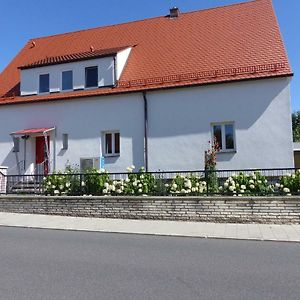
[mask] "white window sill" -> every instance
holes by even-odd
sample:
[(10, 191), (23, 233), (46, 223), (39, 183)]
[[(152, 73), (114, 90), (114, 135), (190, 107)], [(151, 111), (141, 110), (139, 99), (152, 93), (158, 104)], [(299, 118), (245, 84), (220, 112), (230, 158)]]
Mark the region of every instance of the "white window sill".
[(105, 154), (102, 156), (107, 157), (109, 158), (110, 157), (118, 157), (121, 155), (119, 154)]
[(229, 153), (235, 153), (238, 151), (235, 149), (232, 149), (228, 150), (221, 150), (216, 154), (219, 154), (226, 153), (224, 154)]

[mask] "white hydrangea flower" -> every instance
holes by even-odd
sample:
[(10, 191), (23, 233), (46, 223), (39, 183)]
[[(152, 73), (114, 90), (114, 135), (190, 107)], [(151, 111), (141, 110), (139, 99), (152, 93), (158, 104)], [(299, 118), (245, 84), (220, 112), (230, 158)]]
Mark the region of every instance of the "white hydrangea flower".
[(125, 182), (129, 183), (131, 181), (129, 180), (131, 179), (127, 178), (126, 177)]
[(141, 187), (144, 186), (140, 183), (139, 185), (138, 183), (138, 187)]
[(104, 185), (105, 188), (107, 189), (109, 187), (109, 183), (105, 182)]
[(66, 184), (65, 184), (68, 189), (71, 185), (71, 183), (70, 182), (66, 182)]
[(103, 193), (106, 194), (108, 193), (108, 190), (107, 189), (103, 189)]
[(249, 181), (249, 184), (254, 184), (254, 182), (251, 178)]
[(279, 185), (281, 184), (277, 183), (276, 182), (275, 187), (279, 188), (281, 186)]
[(165, 184), (165, 187), (169, 187), (169, 184)]
[(241, 190), (245, 190), (246, 188), (246, 186), (245, 185), (241, 185)]
[(234, 186), (230, 186), (229, 189), (229, 190), (233, 192), (235, 189), (235, 187)]
[(130, 168), (133, 170), (135, 169), (135, 166), (133, 165), (132, 164)]
[(120, 193), (121, 195), (122, 191), (121, 189), (117, 189), (116, 191), (119, 195)]
[(250, 186), (250, 189), (254, 189), (255, 187), (252, 183)]
[(176, 190), (174, 189), (177, 189), (177, 184), (175, 183), (173, 183), (172, 188), (172, 189)]
[(143, 179), (144, 179), (144, 175), (141, 175), (140, 178)]
[(283, 187), (283, 192), (288, 193), (290, 193), (290, 189), (286, 187), (284, 189)]
[(224, 185), (225, 188), (228, 188), (229, 185), (228, 182), (225, 182)]
[(131, 167), (127, 167), (127, 172), (131, 173), (133, 170)]
[(83, 180), (81, 183), (82, 186), (85, 186), (85, 182)]
[(138, 192), (141, 193), (142, 193), (142, 189), (138, 189)]
[(54, 194), (57, 195), (60, 193), (59, 190), (54, 190)]
[(134, 188), (135, 187), (138, 185), (137, 181), (134, 181), (133, 184)]

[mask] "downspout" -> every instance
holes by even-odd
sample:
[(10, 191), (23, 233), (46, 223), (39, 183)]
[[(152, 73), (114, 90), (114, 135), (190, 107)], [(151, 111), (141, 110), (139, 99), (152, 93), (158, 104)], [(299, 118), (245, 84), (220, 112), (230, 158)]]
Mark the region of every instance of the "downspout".
[(148, 106), (146, 94), (146, 91), (143, 91), (144, 109), (144, 155), (145, 171), (148, 172)]
[(117, 61), (116, 54), (113, 58), (114, 68), (113, 73), (114, 77), (114, 81), (113, 86), (116, 87), (117, 87), (118, 82), (117, 73)]

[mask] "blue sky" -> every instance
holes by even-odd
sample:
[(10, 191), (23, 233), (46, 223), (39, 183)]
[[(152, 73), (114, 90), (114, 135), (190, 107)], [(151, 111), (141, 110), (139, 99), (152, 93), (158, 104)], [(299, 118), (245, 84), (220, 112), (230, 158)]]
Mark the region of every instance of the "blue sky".
[[(153, 17), (167, 14), (170, 7), (177, 6), (183, 12), (225, 5), (241, 2), (243, 0), (153, 0), (149, 1), (141, 0), (111, 0), (107, 1), (101, 0), (53, 0), (49, 1), (35, 0), (0, 0), (1, 7), (0, 14), (0, 73), (10, 61), (21, 49), (30, 37), (31, 38), (78, 30), (106, 25), (114, 24)], [(299, 15), (300, 7), (300, 0), (273, 0), (273, 2), (293, 71), (295, 75), (292, 81), (292, 110), (300, 110), (300, 61), (298, 56), (300, 45), (300, 39), (298, 38), (300, 27), (300, 19)]]

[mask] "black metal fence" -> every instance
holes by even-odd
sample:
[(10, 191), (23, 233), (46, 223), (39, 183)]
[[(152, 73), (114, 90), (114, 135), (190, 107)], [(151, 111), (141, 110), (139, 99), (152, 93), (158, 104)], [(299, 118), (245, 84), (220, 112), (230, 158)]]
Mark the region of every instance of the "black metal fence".
[[(181, 194), (196, 195), (225, 194), (241, 195), (240, 193), (257, 195), (276, 194), (289, 194), (288, 190), (283, 191), (284, 186), (280, 185), (283, 176), (289, 176), (294, 177), (298, 169), (290, 168), (281, 168), (279, 169), (255, 169), (233, 170), (210, 170), (188, 171), (166, 171), (150, 172), (128, 173), (73, 173), (42, 175), (6, 175), (6, 194), (37, 194), (60, 195), (158, 195), (183, 195)], [(233, 184), (230, 179), (242, 173), (245, 179), (233, 180), (241, 184), (235, 184), (234, 189), (229, 186)], [(294, 190), (293, 193), (298, 193), (298, 190)]]

